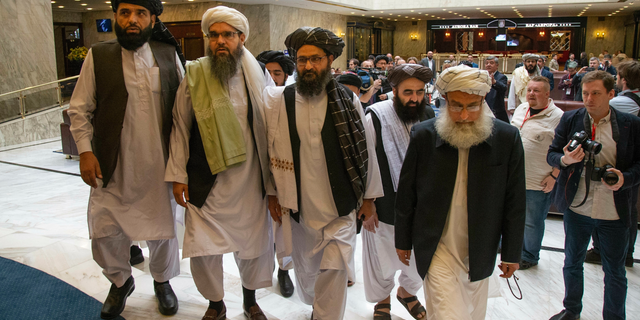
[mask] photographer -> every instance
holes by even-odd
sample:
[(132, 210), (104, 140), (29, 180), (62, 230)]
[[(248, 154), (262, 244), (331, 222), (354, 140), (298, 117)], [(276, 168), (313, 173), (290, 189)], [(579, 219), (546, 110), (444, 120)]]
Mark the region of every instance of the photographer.
[(555, 132), (555, 137), (547, 155), (547, 162), (560, 170), (553, 196), (554, 205), (564, 214), (565, 242), (565, 258), (563, 272), (565, 287), (564, 310), (550, 319), (557, 320), (578, 319), (582, 310), (582, 300), (584, 284), (583, 264), (589, 240), (593, 231), (597, 231), (601, 242), (601, 253), (603, 265), (605, 289), (604, 294), (603, 319), (625, 319), (625, 306), (627, 290), (627, 281), (624, 265), (629, 237), (630, 216), (637, 200), (634, 194), (640, 181), (640, 118), (617, 111), (609, 106), (609, 102), (614, 96), (614, 78), (604, 71), (594, 71), (586, 74), (582, 80), (582, 91), (585, 108), (569, 111), (564, 114)]
[(617, 74), (617, 70), (616, 69), (612, 64), (612, 56), (609, 54), (605, 54), (603, 59), (604, 59), (603, 63), (602, 64), (598, 69), (606, 72), (610, 74), (615, 78)]
[(370, 71), (371, 76), (376, 80), (381, 80), (381, 89), (375, 92), (375, 102), (383, 101), (389, 99), (388, 93), (392, 92), (392, 88), (387, 79), (387, 71), (390, 60), (387, 56), (383, 55), (378, 55), (375, 60), (374, 64), (376, 69)]
[(574, 97), (574, 101), (583, 101), (582, 94), (582, 88), (581, 83), (582, 79), (587, 73), (598, 70), (599, 66), (599, 61), (597, 57), (592, 57), (589, 61), (589, 65), (581, 68), (577, 73), (572, 82), (573, 87), (576, 88)]

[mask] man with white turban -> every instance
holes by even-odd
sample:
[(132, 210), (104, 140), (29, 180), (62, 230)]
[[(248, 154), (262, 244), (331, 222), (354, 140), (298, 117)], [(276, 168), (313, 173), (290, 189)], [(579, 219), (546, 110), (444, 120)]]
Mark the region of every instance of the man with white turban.
[(491, 79), (487, 71), (461, 66), (448, 68), (439, 76), (435, 86), (444, 95), (446, 103), (437, 119), (431, 119), (413, 126), (408, 148), (400, 175), (396, 198), (395, 243), (399, 260), (408, 266), (413, 251), (418, 272), (423, 279), (426, 301), (427, 319), (479, 320), (485, 318), (488, 293), (488, 281), (495, 268), (497, 248), (502, 237), (501, 277), (508, 278), (518, 269), (522, 249), (525, 215), (525, 190), (524, 153), (518, 130), (503, 121), (491, 118), (483, 109), (490, 109), (483, 98), (491, 88)]
[(508, 111), (510, 119), (516, 108), (521, 104), (526, 102), (527, 84), (532, 77), (542, 75), (537, 63), (539, 55), (527, 53), (522, 56), (524, 64), (514, 70), (511, 84), (509, 89), (508, 104), (507, 110)]
[[(360, 218), (365, 221), (371, 219), (375, 210), (374, 199), (383, 195), (379, 172), (369, 127), (363, 121), (365, 117), (358, 96), (332, 78), (330, 71), (332, 62), (341, 54), (345, 45), (342, 39), (330, 31), (320, 28), (303, 27), (296, 30), (286, 38), (285, 44), (296, 62), (298, 76), (295, 84), (284, 87), (271, 87), (264, 91), (267, 111), (268, 139), (272, 173), (275, 181), (277, 196), (269, 199), (270, 212), (274, 220), (290, 230), (297, 292), (302, 301), (313, 306), (313, 319), (330, 320), (343, 319), (346, 307), (348, 278), (355, 279), (354, 256), (356, 240), (356, 220)], [(281, 210), (280, 206), (292, 210)]]
[(240, 272), (244, 298), (243, 305), (245, 316), (251, 319), (267, 319), (255, 301), (255, 290), (271, 286), (274, 263), (273, 241), (271, 236), (266, 194), (271, 189), (270, 184), (262, 92), (266, 85), (273, 85), (273, 81), (265, 69), (243, 45), (249, 35), (249, 25), (245, 16), (233, 8), (219, 6), (207, 10), (202, 19), (202, 31), (208, 35), (209, 45), (208, 55), (188, 64), (185, 79), (178, 89), (174, 110), (174, 120), (169, 161), (164, 181), (173, 182), (173, 192), (177, 202), (186, 208), (183, 258), (189, 257), (194, 281), (199, 291), (210, 303), (203, 319), (225, 319), (222, 254), (233, 252)]

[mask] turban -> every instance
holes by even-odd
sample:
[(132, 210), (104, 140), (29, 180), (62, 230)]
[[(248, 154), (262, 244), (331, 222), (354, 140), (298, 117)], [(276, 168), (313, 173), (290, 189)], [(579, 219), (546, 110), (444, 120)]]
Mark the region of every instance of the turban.
[(175, 38), (161, 21), (158, 17), (163, 11), (163, 5), (161, 1), (157, 0), (112, 0), (111, 3), (113, 11), (116, 12), (120, 3), (126, 3), (141, 6), (149, 10), (151, 14), (156, 16), (156, 22), (153, 28), (151, 38), (153, 40), (169, 44), (175, 47), (179, 58), (184, 68), (186, 61), (180, 45)]
[(392, 87), (397, 87), (400, 83), (409, 78), (416, 78), (421, 81), (426, 83), (431, 81), (433, 74), (430, 68), (417, 64), (404, 64), (395, 67), (391, 69), (388, 75), (387, 79)]
[(149, 10), (152, 15), (158, 16), (162, 14), (163, 10), (163, 3), (159, 0), (111, 0), (111, 4), (113, 12), (117, 12), (118, 7), (120, 3), (127, 3), (141, 6)]
[(567, 64), (567, 68), (576, 68), (578, 64), (577, 63), (576, 61), (569, 61)]
[(539, 55), (530, 53), (527, 53), (522, 56), (523, 61), (530, 60), (536, 60), (536, 61), (540, 58)]
[(436, 87), (439, 93), (444, 94), (454, 91), (459, 91), (475, 95), (485, 96), (491, 89), (492, 81), (487, 71), (462, 65), (448, 68), (441, 73), (436, 82)]
[(288, 50), (290, 55), (295, 58), (297, 54), (297, 50), (304, 45), (312, 45), (320, 48), (334, 56), (334, 59), (340, 56), (345, 46), (345, 44), (343, 40), (332, 32), (328, 30), (317, 27), (316, 28), (306, 27), (302, 27), (287, 36), (284, 43)]
[(295, 67), (294, 61), (290, 57), (285, 55), (282, 51), (267, 50), (260, 53), (256, 58), (259, 61), (265, 64), (275, 62), (279, 64), (284, 72), (288, 75), (292, 75), (294, 71)]
[(219, 6), (208, 9), (203, 16), (201, 25), (203, 33), (207, 35), (209, 34), (209, 29), (214, 23), (223, 22), (228, 24), (244, 34), (245, 34), (245, 42), (249, 35), (249, 23), (246, 17), (241, 13), (235, 9), (224, 6)]
[(336, 81), (342, 84), (356, 86), (354, 87), (361, 88), (362, 86), (362, 80), (357, 74), (351, 73), (346, 73), (337, 77)]

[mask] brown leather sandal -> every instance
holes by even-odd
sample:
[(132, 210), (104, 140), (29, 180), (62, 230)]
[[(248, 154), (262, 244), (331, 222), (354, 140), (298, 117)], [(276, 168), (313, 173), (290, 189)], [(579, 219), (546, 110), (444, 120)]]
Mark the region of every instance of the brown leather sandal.
[[(390, 303), (380, 304), (380, 303), (374, 306), (374, 312), (373, 319), (376, 320), (392, 320), (390, 312), (391, 306), (391, 304)], [(389, 309), (389, 312), (387, 312), (379, 310), (380, 309)]]
[[(426, 310), (425, 309), (418, 300), (419, 299), (415, 296), (410, 297), (406, 298), (401, 298), (398, 294), (397, 298), (400, 303), (407, 309), (414, 319), (417, 319), (422, 320), (426, 319)], [(410, 309), (409, 310), (408, 304), (413, 301), (417, 301), (417, 303)], [(424, 312), (425, 314), (422, 318), (418, 318), (417, 316)]]

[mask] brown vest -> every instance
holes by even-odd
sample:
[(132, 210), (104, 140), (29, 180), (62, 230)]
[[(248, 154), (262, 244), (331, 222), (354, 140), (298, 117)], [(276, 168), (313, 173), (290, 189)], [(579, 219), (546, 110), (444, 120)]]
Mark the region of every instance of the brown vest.
[[(128, 98), (128, 94), (125, 84), (122, 63), (121, 47), (116, 39), (92, 45), (92, 50), (94, 66), (96, 93), (96, 108), (92, 116), (93, 134), (92, 143), (93, 151), (100, 164), (100, 168), (103, 176), (103, 187), (107, 186), (116, 167), (120, 144), (121, 135)], [(172, 125), (172, 111), (177, 89), (180, 83), (178, 73), (176, 69), (176, 52), (174, 46), (156, 41), (150, 41), (149, 45), (160, 70), (162, 97), (162, 129), (163, 141), (167, 151)]]

